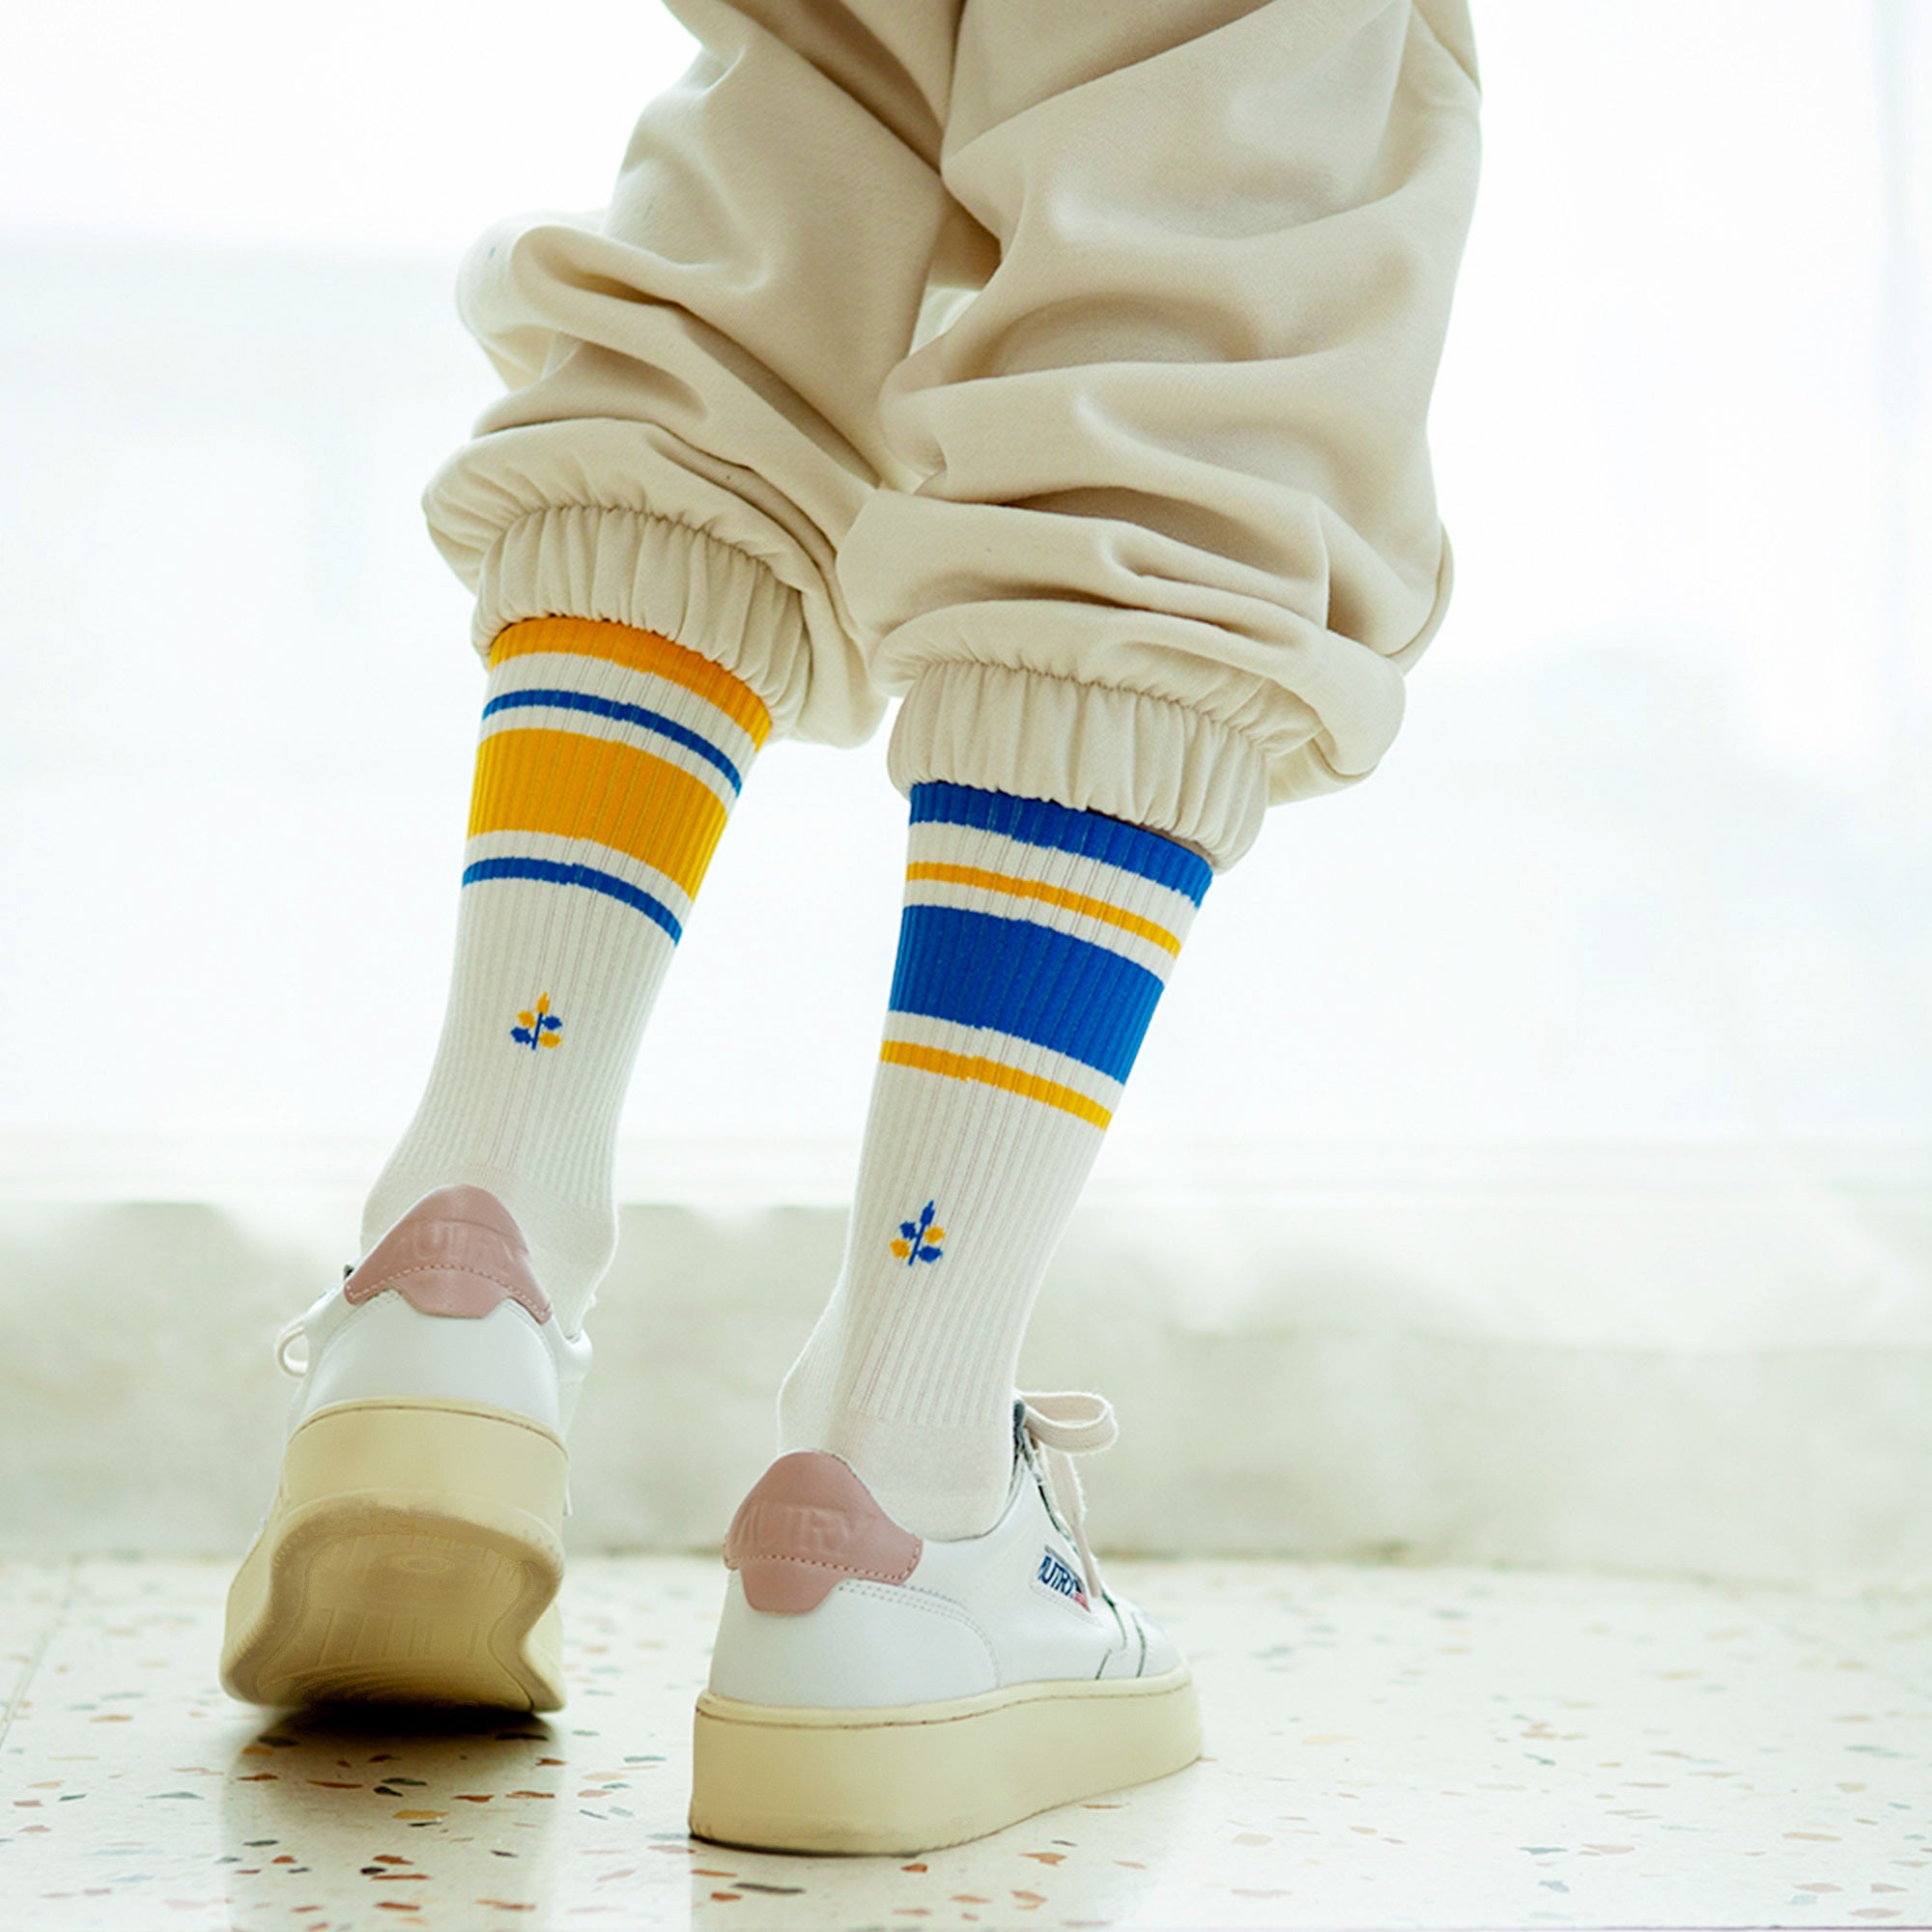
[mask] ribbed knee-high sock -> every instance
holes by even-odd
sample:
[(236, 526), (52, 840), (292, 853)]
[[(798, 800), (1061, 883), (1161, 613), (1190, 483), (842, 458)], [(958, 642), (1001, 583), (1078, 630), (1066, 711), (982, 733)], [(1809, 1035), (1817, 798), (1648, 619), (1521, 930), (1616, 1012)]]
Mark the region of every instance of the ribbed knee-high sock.
[(611, 1164), (616, 1125), (638, 1044), (716, 843), (771, 721), (750, 687), (702, 655), (650, 632), (603, 621), (544, 617), (505, 628), (494, 645), (475, 770), (452, 985), (434, 1068), (416, 1116), (369, 1196), (361, 1230), (364, 1252), (425, 1192), (453, 1180), (487, 1186), (504, 1201), (529, 1238), (534, 1267), (568, 1328), (576, 1328), (615, 1248)]
[(848, 1460), (897, 1521), (936, 1539), (978, 1535), (997, 1521), (1009, 1484), (1012, 1385), (1024, 1328), (1044, 1269), (1088, 1175), (1166, 979), (1212, 874), (1206, 861), (1167, 838), (1098, 814), (966, 786), (932, 782), (913, 787), (907, 879), (896, 967), (841, 1272), (828, 1305), (780, 1394), (781, 1448), (827, 1448)]

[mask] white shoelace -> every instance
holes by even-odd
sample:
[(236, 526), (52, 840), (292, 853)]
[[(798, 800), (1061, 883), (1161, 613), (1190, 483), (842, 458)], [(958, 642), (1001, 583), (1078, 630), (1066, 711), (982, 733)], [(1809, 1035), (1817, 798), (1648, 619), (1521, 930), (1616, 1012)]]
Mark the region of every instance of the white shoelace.
[(1105, 1450), (1117, 1440), (1119, 1427), (1109, 1401), (1090, 1391), (1020, 1392), (1025, 1427), (1040, 1454), (1053, 1505), (1071, 1530), (1081, 1557), (1090, 1599), (1106, 1598), (1098, 1568), (1084, 1530), (1084, 1495), (1072, 1457)]
[(293, 1358), (290, 1351), (293, 1344), (298, 1341), (306, 1344), (305, 1316), (298, 1315), (286, 1322), (278, 1332), (275, 1349), (275, 1358), (278, 1368), (286, 1375), (297, 1378), (305, 1374), (308, 1366), (308, 1353), (305, 1346), (299, 1360)]
[[(298, 1341), (307, 1343), (306, 1321), (313, 1308), (290, 1317), (277, 1333), (274, 1354), (277, 1366), (285, 1375), (298, 1378), (307, 1373), (311, 1357), (305, 1345), (298, 1359), (291, 1354), (291, 1347)], [(347, 1282), (354, 1272), (355, 1264), (344, 1264), (342, 1281)]]

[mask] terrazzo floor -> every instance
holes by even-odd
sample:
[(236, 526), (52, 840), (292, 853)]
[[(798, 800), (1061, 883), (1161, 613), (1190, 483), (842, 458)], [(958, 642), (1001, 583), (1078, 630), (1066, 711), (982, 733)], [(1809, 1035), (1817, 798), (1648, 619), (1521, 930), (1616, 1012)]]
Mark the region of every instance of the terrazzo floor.
[(571, 1704), (552, 1720), (364, 1722), (254, 1712), (222, 1696), (213, 1674), (227, 1565), (118, 1559), (0, 1565), (0, 1923), (8, 1932), (544, 1927), (839, 1928), (958, 1925), (1087, 1928), (1932, 1927), (1932, 1598), (1821, 1599), (1778, 1591), (1546, 1573), (1255, 1563), (1113, 1564), (1109, 1576), (1165, 1618), (1191, 1655), (1203, 1690), (1208, 1757), (1173, 1779), (1037, 1817), (978, 1843), (915, 1859), (817, 1860), (727, 1851), (685, 1835), (690, 1706), (702, 1681), (723, 1572), (712, 1558), (579, 1559), (567, 1587)]

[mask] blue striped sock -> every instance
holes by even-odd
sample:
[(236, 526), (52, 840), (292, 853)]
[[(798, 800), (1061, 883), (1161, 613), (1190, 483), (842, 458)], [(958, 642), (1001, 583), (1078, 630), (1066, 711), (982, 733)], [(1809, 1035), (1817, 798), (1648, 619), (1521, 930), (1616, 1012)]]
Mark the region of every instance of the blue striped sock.
[(781, 1398), (781, 1448), (826, 1448), (847, 1457), (892, 1515), (923, 1536), (978, 1535), (996, 1520), (1009, 1488), (1010, 1401), (1021, 1338), (1040, 1281), (1115, 1110), (1160, 994), (1212, 874), (1206, 861), (1165, 837), (1091, 811), (952, 783), (915, 785), (898, 954), (841, 1276)]

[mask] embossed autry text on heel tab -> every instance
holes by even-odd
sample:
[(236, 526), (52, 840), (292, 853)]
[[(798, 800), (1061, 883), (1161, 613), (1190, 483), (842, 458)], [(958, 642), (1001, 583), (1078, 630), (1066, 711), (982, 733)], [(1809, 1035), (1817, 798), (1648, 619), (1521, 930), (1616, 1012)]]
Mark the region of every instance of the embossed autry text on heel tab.
[(551, 1320), (552, 1304), (535, 1278), (527, 1247), (514, 1218), (496, 1197), (480, 1187), (451, 1184), (429, 1193), (404, 1215), (351, 1273), (341, 1291), (352, 1305), (358, 1305), (392, 1288), (421, 1313), (473, 1319), (488, 1315), (506, 1300), (516, 1300), (539, 1322)]
[(795, 1613), (815, 1608), (840, 1580), (851, 1577), (893, 1583), (904, 1582), (920, 1559), (922, 1540), (891, 1520), (846, 1463), (823, 1451), (797, 1451), (780, 1458), (747, 1495), (733, 1519), (724, 1545), (724, 1563), (741, 1574), (747, 1602), (755, 1610)]

